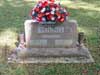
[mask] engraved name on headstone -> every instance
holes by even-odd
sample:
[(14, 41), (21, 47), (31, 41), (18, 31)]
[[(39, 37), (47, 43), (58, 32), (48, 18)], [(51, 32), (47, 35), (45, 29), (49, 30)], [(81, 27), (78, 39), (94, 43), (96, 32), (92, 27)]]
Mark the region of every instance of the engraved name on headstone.
[(44, 28), (46, 27), (38, 27), (37, 32), (38, 33), (64, 33), (64, 27), (56, 27), (54, 28), (50, 27)]

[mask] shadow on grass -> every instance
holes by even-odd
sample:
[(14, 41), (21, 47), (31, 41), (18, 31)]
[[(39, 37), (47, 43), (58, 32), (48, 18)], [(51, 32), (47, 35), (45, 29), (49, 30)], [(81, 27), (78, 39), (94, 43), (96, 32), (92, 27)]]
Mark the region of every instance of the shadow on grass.
[(81, 0), (79, 1), (83, 2), (95, 5), (95, 6), (99, 6), (100, 8), (100, 0)]
[(34, 2), (28, 2), (24, 0), (0, 0), (0, 5), (1, 3), (0, 10), (0, 46), (3, 42), (3, 44), (7, 43), (7, 44), (12, 42), (12, 41), (16, 39), (15, 35), (20, 33), (23, 32), (24, 32), (24, 22), (27, 18), (28, 20), (29, 13), (31, 9), (34, 5)]
[(19, 0), (18, 1), (14, 0), (3, 0), (3, 4), (4, 5), (0, 6), (0, 28), (1, 32), (3, 30), (5, 30), (9, 28), (12, 30), (14, 30), (18, 32), (23, 31), (24, 31), (24, 25), (23, 25), (25, 20), (27, 19), (30, 11), (32, 7), (33, 6), (28, 5), (31, 3), (29, 1), (29, 3), (24, 1), (24, 0), (19, 1)]
[(0, 46), (7, 44), (7, 45), (15, 47), (14, 43), (18, 40), (16, 39), (18, 34), (22, 32), (24, 32), (24, 22), (27, 18), (28, 20), (29, 13), (31, 9), (34, 5), (34, 1), (32, 4), (32, 2), (28, 2), (24, 0), (16, 0), (18, 1), (14, 0), (0, 0), (0, 3), (2, 3), (0, 7)]

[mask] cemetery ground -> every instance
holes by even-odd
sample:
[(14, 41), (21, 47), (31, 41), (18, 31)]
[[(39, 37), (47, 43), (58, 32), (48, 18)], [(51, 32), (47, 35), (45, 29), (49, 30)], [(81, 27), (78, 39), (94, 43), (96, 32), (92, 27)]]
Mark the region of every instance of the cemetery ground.
[(47, 64), (24, 64), (26, 63), (20, 64), (16, 64), (18, 63), (12, 64), (7, 64), (7, 63), (4, 58), (4, 56), (2, 53), (3, 49), (4, 51), (6, 46), (8, 48), (6, 49), (10, 51), (15, 48), (15, 44), (14, 43), (18, 40), (16, 40), (18, 35), (20, 32), (24, 32), (24, 21), (29, 18), (28, 16), (29, 12), (34, 5), (36, 3), (29, 0), (0, 0), (0, 53), (0, 74), (3, 75), (77, 75), (86, 74), (84, 73), (88, 72), (88, 75), (96, 75), (97, 71), (100, 75), (99, 70), (100, 72), (100, 25), (100, 1), (98, 0), (75, 0), (77, 1), (71, 0), (63, 0), (61, 1), (63, 6), (67, 7), (67, 9), (70, 13), (70, 15), (69, 19), (73, 19), (77, 20), (78, 24), (78, 31), (80, 32), (84, 32), (86, 37), (86, 41), (85, 45), (89, 48), (92, 55), (95, 61), (95, 63), (83, 64), (53, 64), (55, 63)]

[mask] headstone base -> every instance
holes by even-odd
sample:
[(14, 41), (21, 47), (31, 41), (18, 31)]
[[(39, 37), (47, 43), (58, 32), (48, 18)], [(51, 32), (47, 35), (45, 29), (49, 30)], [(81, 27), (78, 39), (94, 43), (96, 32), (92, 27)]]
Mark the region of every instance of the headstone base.
[[(34, 53), (32, 55), (32, 57), (29, 53), (30, 57), (28, 55), (28, 59), (27, 57), (24, 59), (19, 57), (19, 58), (13, 61), (14, 60), (10, 61), (7, 62), (11, 63), (15, 63), (13, 62), (20, 63), (93, 63), (94, 61), (88, 49), (84, 47), (80, 47), (82, 48), (67, 49), (66, 50), (64, 49), (61, 50), (61, 49), (58, 49), (58, 51), (58, 55), (57, 52), (54, 51), (57, 51), (57, 50), (53, 49), (51, 49), (52, 51), (51, 50), (52, 54), (51, 52), (49, 56), (48, 54), (49, 54), (48, 52), (46, 53), (41, 52), (40, 56), (38, 56), (39, 52), (35, 53), (35, 55), (33, 55)], [(60, 50), (62, 51), (60, 55), (59, 54)]]

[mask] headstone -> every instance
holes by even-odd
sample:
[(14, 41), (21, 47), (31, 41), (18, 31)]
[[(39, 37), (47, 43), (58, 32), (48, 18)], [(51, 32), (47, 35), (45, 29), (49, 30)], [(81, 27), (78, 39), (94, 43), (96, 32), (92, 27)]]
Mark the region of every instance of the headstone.
[[(90, 53), (87, 48), (83, 45), (84, 46), (80, 46), (76, 45), (79, 40), (78, 38), (77, 27), (77, 22), (73, 20), (69, 21), (67, 21), (61, 24), (57, 24), (56, 26), (52, 25), (48, 24), (50, 25), (46, 25), (38, 24), (34, 23), (33, 20), (26, 20), (24, 26), (25, 24), (25, 33), (26, 47), (27, 48), (23, 49), (17, 53), (18, 55), (18, 59), (16, 59), (16, 62), (21, 63), (53, 63), (51, 62), (56, 63), (85, 63), (94, 62), (94, 61)], [(8, 62), (13, 62), (12, 60)]]
[(71, 48), (76, 47), (77, 39), (77, 23), (74, 21), (67, 21), (61, 24), (60, 24), (53, 26), (55, 25), (49, 25), (51, 24), (47, 25), (35, 24), (35, 23), (31, 21), (33, 20), (27, 20), (25, 23), (25, 30), (26, 44), (27, 48), (69, 48), (69, 47)]

